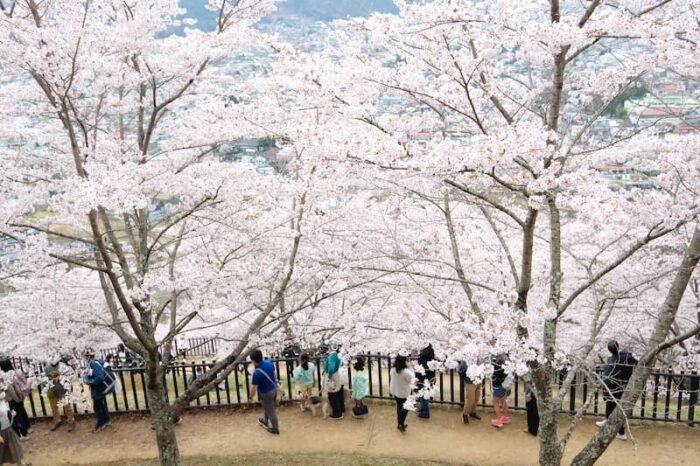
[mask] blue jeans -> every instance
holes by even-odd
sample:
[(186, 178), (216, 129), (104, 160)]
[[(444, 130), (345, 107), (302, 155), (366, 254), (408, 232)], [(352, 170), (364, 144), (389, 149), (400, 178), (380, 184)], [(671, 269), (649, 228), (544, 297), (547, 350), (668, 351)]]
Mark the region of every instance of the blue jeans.
[(101, 427), (108, 423), (110, 419), (108, 410), (106, 397), (101, 398), (93, 400), (93, 405), (94, 409), (97, 419), (97, 428)]
[(417, 412), (417, 417), (428, 419), (430, 416), (430, 407), (429, 398), (424, 397), (420, 397), (420, 406)]

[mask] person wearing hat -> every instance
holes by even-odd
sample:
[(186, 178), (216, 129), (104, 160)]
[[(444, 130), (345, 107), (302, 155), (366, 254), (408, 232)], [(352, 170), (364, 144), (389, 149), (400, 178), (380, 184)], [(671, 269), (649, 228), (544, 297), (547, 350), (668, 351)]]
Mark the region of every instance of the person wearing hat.
[[(66, 383), (65, 379), (70, 377), (72, 370), (66, 363), (68, 361), (57, 355), (53, 355), (45, 366), (44, 371), (45, 376), (49, 379), (48, 389), (46, 391), (46, 396), (49, 401), (53, 422), (50, 430), (55, 432), (64, 422), (60, 414), (59, 402), (63, 401), (68, 393), (70, 386), (70, 382)], [(75, 420), (73, 407), (71, 403), (63, 403), (63, 409), (68, 425), (68, 431), (71, 432), (75, 430)], [(64, 372), (63, 376), (61, 373), (62, 368)]]
[(111, 424), (107, 404), (106, 396), (114, 391), (114, 380), (107, 380), (106, 371), (102, 362), (95, 357), (95, 352), (91, 349), (87, 349), (83, 354), (88, 361), (89, 367), (83, 374), (83, 382), (90, 386), (91, 394), (94, 410), (97, 420), (96, 424), (92, 432), (96, 433), (101, 431)]
[(325, 360), (323, 368), (323, 383), (331, 409), (330, 419), (336, 420), (340, 420), (344, 418), (345, 406), (345, 393), (343, 375), (343, 369), (342, 362), (338, 354), (338, 345), (330, 341), (332, 351)]

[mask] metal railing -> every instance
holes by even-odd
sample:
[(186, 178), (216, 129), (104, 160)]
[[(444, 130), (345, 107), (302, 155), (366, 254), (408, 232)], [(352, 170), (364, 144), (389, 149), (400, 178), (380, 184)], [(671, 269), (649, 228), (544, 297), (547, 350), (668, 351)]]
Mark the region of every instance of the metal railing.
[[(694, 424), (700, 383), (700, 376), (696, 371), (690, 372), (653, 371), (645, 391), (633, 409), (632, 418), (646, 420)], [(145, 373), (142, 367), (116, 367), (115, 372), (120, 382), (120, 390), (108, 396), (108, 405), (110, 412), (143, 412), (148, 410)], [(192, 401), (189, 406), (202, 408), (244, 405), (249, 404), (250, 378), (249, 363), (242, 363), (215, 389)], [(584, 410), (585, 415), (602, 416), (605, 412), (603, 391), (597, 383), (582, 373), (577, 375), (568, 392), (563, 399), (562, 412), (573, 414), (585, 403), (593, 389), (590, 405)], [(182, 394), (196, 378), (214, 365), (215, 361), (194, 363), (174, 363), (168, 369), (165, 379), (168, 399), (172, 401)], [(389, 387), (389, 372), (391, 365), (391, 357), (379, 354), (364, 355), (369, 374), (370, 399), (390, 400)], [(436, 374), (436, 391), (431, 403), (446, 405), (462, 405), (464, 401), (464, 382), (456, 371), (450, 370)], [(299, 361), (295, 359), (273, 359), (286, 401), (297, 400), (292, 374)], [(35, 390), (27, 400), (30, 417), (47, 417), (50, 413), (44, 398)], [(509, 396), (509, 406), (516, 410), (523, 410), (525, 402), (524, 385), (521, 380), (516, 380)], [(482, 407), (491, 407), (490, 381), (482, 385), (479, 403)], [(317, 389), (320, 390), (322, 358), (316, 357), (311, 360), (316, 365)], [(351, 388), (351, 370), (348, 366), (348, 388)], [(34, 365), (35, 370), (40, 370), (42, 365)], [(85, 414), (92, 411), (85, 410), (80, 412)], [(80, 387), (87, 391), (88, 387)]]

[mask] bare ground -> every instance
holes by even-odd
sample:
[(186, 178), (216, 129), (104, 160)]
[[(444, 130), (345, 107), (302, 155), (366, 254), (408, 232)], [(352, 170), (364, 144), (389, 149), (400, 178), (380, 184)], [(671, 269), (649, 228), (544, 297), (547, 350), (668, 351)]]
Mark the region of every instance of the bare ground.
[[(358, 453), (377, 456), (436, 461), (477, 466), (500, 465), (516, 466), (537, 464), (538, 439), (522, 432), (526, 422), (522, 413), (515, 413), (512, 424), (498, 430), (488, 424), (490, 412), (483, 411), (483, 420), (464, 425), (460, 421), (460, 409), (434, 408), (431, 420), (420, 420), (409, 414), (407, 434), (396, 431), (394, 406), (376, 403), (370, 406), (370, 417), (365, 420), (345, 419), (341, 421), (324, 420), (299, 411), (297, 407), (280, 407), (281, 436), (272, 436), (256, 425), (261, 409), (219, 411), (213, 412), (193, 411), (185, 414), (184, 421), (176, 430), (183, 455), (243, 455), (264, 452), (297, 453), (329, 452)], [(96, 464), (112, 460), (135, 460), (156, 457), (155, 439), (147, 417), (121, 416), (113, 419), (113, 425), (99, 434), (89, 433), (94, 421), (91, 417), (80, 420), (75, 432), (69, 433), (62, 429), (56, 432), (48, 432), (48, 423), (37, 424), (32, 439), (25, 444), (27, 459), (36, 465)], [(645, 424), (633, 426), (632, 431), (635, 441), (615, 441), (597, 464), (623, 466), (696, 465), (700, 454), (700, 428), (681, 425)], [(570, 459), (595, 431), (594, 419), (588, 419), (578, 426), (567, 450), (566, 458)]]

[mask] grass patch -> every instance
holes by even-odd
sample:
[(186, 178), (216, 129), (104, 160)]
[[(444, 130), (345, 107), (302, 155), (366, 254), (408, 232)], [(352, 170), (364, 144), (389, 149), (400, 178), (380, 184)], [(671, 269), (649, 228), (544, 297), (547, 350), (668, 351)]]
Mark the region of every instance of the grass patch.
[[(184, 459), (185, 466), (226, 466), (230, 465), (263, 466), (277, 465), (282, 466), (448, 466), (449, 463), (378, 457), (354, 454), (320, 453), (266, 453), (262, 454), (225, 456), (204, 456), (188, 457)], [(135, 460), (104, 463), (95, 466), (161, 466), (157, 459), (151, 460)]]

